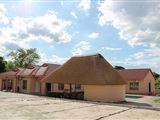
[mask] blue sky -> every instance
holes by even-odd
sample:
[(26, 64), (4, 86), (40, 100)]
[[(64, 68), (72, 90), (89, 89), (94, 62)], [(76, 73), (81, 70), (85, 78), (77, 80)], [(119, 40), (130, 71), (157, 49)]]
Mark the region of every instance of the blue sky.
[(43, 0), (35, 1), (37, 0), (24, 0), (8, 1), (1, 0), (0, 5), (0, 55), (1, 55), (8, 59), (6, 55), (12, 50), (15, 50), (20, 47), (27, 48), (36, 48), (41, 56), (40, 63), (48, 62), (51, 63), (58, 63), (62, 64), (71, 57), (75, 55), (80, 55), (100, 53), (114, 66), (117, 65), (123, 66), (127, 68), (146, 68), (150, 67), (153, 71), (160, 72), (159, 65), (160, 67), (160, 48), (159, 44), (160, 40), (160, 28), (159, 24), (160, 12), (160, 3), (157, 1), (137, 1), (125, 0), (121, 1), (107, 0), (102, 1), (100, 0), (52, 0), (47, 1)]

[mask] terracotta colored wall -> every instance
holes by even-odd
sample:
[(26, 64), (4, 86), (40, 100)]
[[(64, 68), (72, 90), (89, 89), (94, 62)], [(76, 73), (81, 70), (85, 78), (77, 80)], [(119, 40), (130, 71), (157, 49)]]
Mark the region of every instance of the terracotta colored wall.
[[(25, 77), (27, 78), (23, 78), (21, 81), (20, 86), (20, 92), (25, 93), (29, 93), (34, 94), (35, 89), (34, 85), (35, 87), (35, 83), (33, 78)], [(22, 82), (23, 80), (27, 80), (27, 90), (23, 90), (22, 87)]]
[[(144, 86), (148, 86), (149, 81), (151, 84), (151, 93), (154, 94), (156, 93), (155, 82), (156, 82), (152, 74), (153, 73), (148, 72), (150, 73), (146, 76), (145, 80), (146, 82), (145, 83), (146, 85)], [(148, 90), (149, 92), (149, 87), (145, 87), (147, 92)]]
[(113, 102), (124, 101), (125, 99), (125, 85), (84, 85), (84, 99), (87, 100), (94, 101), (109, 102)]
[(47, 84), (45, 82), (41, 82), (41, 86), (40, 84), (41, 88), (41, 89), (40, 92), (41, 90), (41, 95), (46, 95), (46, 88), (45, 84)]
[(0, 90), (2, 90), (2, 79), (0, 79)]
[(6, 79), (0, 79), (0, 90), (2, 90), (2, 83), (3, 85), (2, 81), (4, 80), (8, 81), (6, 80), (12, 80), (12, 88), (13, 92), (16, 92), (16, 88), (17, 86), (16, 82), (16, 78), (10, 78)]
[(148, 85), (150, 81), (151, 85), (151, 90), (152, 94), (155, 94), (155, 80), (152, 74), (151, 73), (150, 71), (145, 78), (144, 80), (138, 80), (139, 82), (139, 89), (137, 90), (130, 90), (130, 82), (134, 80), (128, 80), (127, 79), (128, 83), (126, 87), (126, 93), (139, 94), (149, 94), (149, 85)]

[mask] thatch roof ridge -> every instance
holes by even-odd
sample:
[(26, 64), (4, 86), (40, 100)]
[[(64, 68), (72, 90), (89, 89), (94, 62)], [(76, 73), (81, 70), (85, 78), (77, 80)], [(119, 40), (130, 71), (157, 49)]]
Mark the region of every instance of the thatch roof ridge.
[(82, 84), (91, 85), (115, 85), (126, 84), (126, 83), (116, 70), (106, 61), (102, 55), (98, 54), (94, 55), (91, 55), (75, 57), (70, 58), (66, 63), (59, 67), (53, 72), (43, 79), (41, 80), (47, 82), (66, 83)]

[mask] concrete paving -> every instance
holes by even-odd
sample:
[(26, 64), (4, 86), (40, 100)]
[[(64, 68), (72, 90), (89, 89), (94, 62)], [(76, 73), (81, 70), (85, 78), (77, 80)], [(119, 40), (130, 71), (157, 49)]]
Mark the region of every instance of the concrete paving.
[(21, 119), (25, 120), (40, 119), (71, 119), (75, 120), (80, 119), (78, 120), (85, 119), (98, 120), (109, 119), (113, 120), (118, 119), (123, 119), (121, 120), (130, 119), (156, 119), (158, 120), (160, 117), (160, 111), (155, 110), (143, 109), (139, 109), (132, 106), (128, 106), (124, 104), (103, 103), (94, 102), (86, 101), (81, 101), (65, 99), (61, 99), (57, 98), (49, 97), (38, 96), (23, 94), (4, 92), (0, 92), (0, 119), (16, 119), (14, 120)]
[(129, 104), (133, 104), (139, 106), (139, 105), (144, 106), (152, 107), (155, 108), (159, 108), (160, 110), (160, 104), (154, 102), (154, 100), (160, 98), (160, 96), (155, 96), (141, 95), (137, 95), (127, 94), (126, 96), (126, 100), (128, 103)]

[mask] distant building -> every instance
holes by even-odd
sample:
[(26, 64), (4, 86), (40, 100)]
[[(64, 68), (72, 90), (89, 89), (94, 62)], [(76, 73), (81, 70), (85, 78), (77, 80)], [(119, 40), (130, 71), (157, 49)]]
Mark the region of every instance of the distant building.
[(156, 92), (155, 87), (155, 79), (153, 74), (151, 70), (152, 69), (124, 69), (122, 70), (118, 70), (120, 74), (123, 78), (124, 79), (127, 81), (126, 92), (126, 93), (139, 94), (154, 95), (155, 95)]
[(44, 78), (46, 76), (52, 72), (55, 72), (53, 71), (61, 65), (54, 64), (50, 64), (46, 63), (40, 66), (30, 66), (24, 69), (20, 68), (17, 68), (12, 70), (8, 72), (0, 73), (0, 90), (7, 91), (18, 92), (32, 94), (41, 94), (46, 95), (48, 91), (47, 92), (48, 87), (47, 85), (52, 83), (41, 83), (40, 80)]

